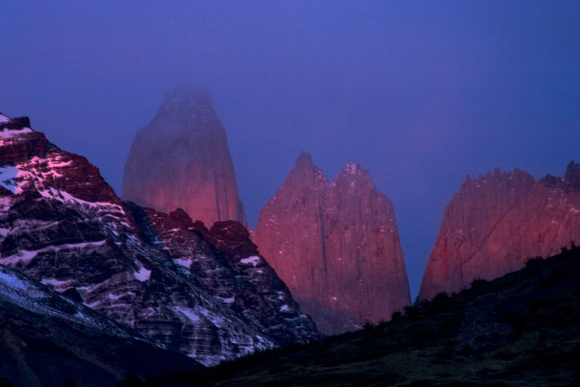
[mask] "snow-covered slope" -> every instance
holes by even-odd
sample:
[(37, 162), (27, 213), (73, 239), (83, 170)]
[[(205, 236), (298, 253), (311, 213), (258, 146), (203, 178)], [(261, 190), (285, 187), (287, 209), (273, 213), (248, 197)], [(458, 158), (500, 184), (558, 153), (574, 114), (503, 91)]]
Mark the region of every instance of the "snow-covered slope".
[[(242, 260), (258, 255), (255, 246), (250, 242), (246, 229), (237, 222), (226, 222), (209, 231), (200, 224), (193, 224), (183, 211), (168, 215), (122, 202), (100, 175), (98, 170), (84, 158), (61, 150), (47, 141), (44, 135), (31, 129), (29, 119), (14, 119), (0, 125), (0, 264), (13, 267), (121, 323), (128, 325), (165, 348), (178, 350), (205, 364), (211, 364), (258, 350), (296, 342), (304, 342), (320, 337), (312, 321), (300, 312), (286, 287), (264, 260), (258, 265), (247, 265)], [(235, 242), (227, 241), (227, 228), (237, 229)]]
[[(196, 362), (178, 353), (160, 349), (144, 339), (136, 339), (134, 332), (77, 302), (64, 297), (47, 287), (10, 268), (0, 266), (0, 375), (16, 386), (64, 385), (66, 381), (74, 380), (78, 385), (91, 386), (114, 385), (132, 374), (147, 377), (161, 375), (169, 369), (186, 369), (199, 366)], [(146, 363), (126, 356), (139, 353), (139, 357), (149, 359)]]

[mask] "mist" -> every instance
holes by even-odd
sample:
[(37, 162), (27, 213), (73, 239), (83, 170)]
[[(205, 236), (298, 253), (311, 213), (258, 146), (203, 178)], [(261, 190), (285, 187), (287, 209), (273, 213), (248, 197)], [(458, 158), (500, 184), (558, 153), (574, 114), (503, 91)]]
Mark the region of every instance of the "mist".
[(302, 149), (311, 152), (314, 162), (332, 179), (347, 160), (354, 160), (370, 172), (378, 188), (394, 203), (413, 297), (417, 294), (425, 264), (435, 241), (444, 207), (468, 175), (476, 177), (497, 167), (508, 171), (517, 166), (538, 178), (548, 173), (561, 176), (570, 160), (579, 160), (580, 124), (580, 2), (575, 1), (355, 2), (337, 1), (297, 2), (236, 1), (208, 2), (61, 2), (3, 1), (0, 7), (0, 112), (10, 116), (29, 115), (34, 129), (45, 132), (49, 140), (66, 150), (86, 156), (120, 195), (123, 168), (134, 134), (153, 118), (166, 92), (181, 81), (205, 85), (210, 91), (220, 120), (226, 129), (241, 197), (251, 226), (256, 224), (260, 209), (282, 184)]

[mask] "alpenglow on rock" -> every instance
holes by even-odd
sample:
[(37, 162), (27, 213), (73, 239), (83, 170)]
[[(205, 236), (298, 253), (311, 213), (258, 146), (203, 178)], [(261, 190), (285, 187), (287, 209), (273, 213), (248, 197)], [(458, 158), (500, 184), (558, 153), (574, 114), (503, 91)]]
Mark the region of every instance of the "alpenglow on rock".
[(181, 209), (168, 214), (121, 201), (86, 158), (64, 151), (49, 142), (43, 134), (0, 115), (0, 264), (13, 268), (119, 323), (124, 324), (156, 345), (185, 354), (206, 365), (273, 347), (306, 342), (321, 337), (311, 319), (300, 312), (287, 287), (260, 255), (243, 225), (235, 221), (216, 222), (209, 231), (201, 222), (195, 222)]
[(539, 256), (545, 258), (560, 252), (564, 248), (580, 243), (580, 165), (571, 161), (563, 178), (547, 175), (544, 179), (536, 180), (526, 172), (516, 169), (512, 173), (500, 172), (499, 168), (492, 172), (473, 180), (469, 176), (445, 209), (440, 231), (423, 276), (419, 299), (430, 299), (440, 292), (452, 293), (469, 286), (474, 279), (490, 280), (523, 267), (527, 259)]
[(320, 169), (313, 164), (310, 154), (302, 152), (284, 184), (262, 210), (255, 234), (255, 239), (260, 251), (288, 286), (303, 311), (311, 315), (322, 333), (334, 334), (358, 328), (364, 323), (390, 319), (392, 313), (410, 303), (409, 286), (393, 206), (386, 196), (377, 191), (369, 173), (356, 164), (349, 161), (330, 184)]
[(124, 170), (122, 198), (146, 207), (151, 207), (159, 211), (168, 213), (182, 207), (194, 220), (200, 220), (210, 227), (216, 221), (236, 220), (246, 224), (244, 208), (239, 198), (234, 170), (228, 146), (225, 130), (214, 110), (209, 92), (202, 88), (182, 85), (177, 87), (168, 93), (157, 114), (147, 126), (138, 131), (132, 145)]

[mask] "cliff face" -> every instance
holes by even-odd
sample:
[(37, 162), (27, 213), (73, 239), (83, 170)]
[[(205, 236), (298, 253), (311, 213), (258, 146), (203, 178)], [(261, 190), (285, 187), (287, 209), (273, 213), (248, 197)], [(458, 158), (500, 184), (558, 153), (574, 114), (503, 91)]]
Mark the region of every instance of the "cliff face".
[(311, 315), (322, 332), (328, 334), (340, 333), (360, 327), (362, 323), (389, 319), (393, 312), (410, 303), (408, 282), (392, 204), (384, 195), (377, 191), (369, 173), (350, 161), (330, 184), (320, 169), (313, 164), (310, 155), (303, 152), (281, 188), (262, 210), (255, 234), (256, 242), (261, 252), (288, 286), (303, 311)]
[(446, 208), (438, 238), (427, 264), (419, 295), (419, 299), (429, 299), (443, 291), (451, 293), (470, 285), (474, 279), (492, 279), (523, 267), (527, 259), (538, 256), (547, 257), (560, 252), (561, 248), (580, 243), (580, 165), (572, 162), (563, 178), (548, 176), (538, 181), (525, 172), (517, 169), (512, 173), (502, 173), (498, 170), (476, 179), (468, 178)]
[(301, 313), (285, 285), (257, 251), (243, 225), (234, 221), (218, 222), (209, 230), (200, 222), (194, 223), (182, 209), (168, 215), (121, 201), (92, 165), (84, 158), (61, 150), (47, 141), (43, 134), (26, 127), (11, 129), (0, 126), (0, 264), (12, 267), (120, 323), (127, 325), (161, 347), (182, 352), (204, 364), (211, 364), (262, 349), (299, 342), (305, 342), (320, 337), (311, 319)]
[(216, 115), (209, 94), (206, 90), (192, 87), (180, 86), (168, 93), (158, 113), (149, 124), (138, 132), (132, 144), (129, 156), (125, 166), (123, 184), (123, 198), (162, 212), (169, 212), (181, 207), (195, 220), (200, 220), (210, 227), (215, 221), (236, 220), (245, 224), (245, 211), (239, 198), (234, 170), (228, 146), (225, 130)]

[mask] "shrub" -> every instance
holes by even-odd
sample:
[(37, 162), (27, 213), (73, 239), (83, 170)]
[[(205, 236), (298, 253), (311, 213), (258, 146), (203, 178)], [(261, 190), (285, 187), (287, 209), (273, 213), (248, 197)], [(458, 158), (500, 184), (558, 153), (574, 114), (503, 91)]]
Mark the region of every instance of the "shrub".
[(536, 257), (527, 259), (525, 265), (526, 268), (536, 268), (542, 264), (543, 260), (544, 259), (540, 256), (536, 256)]
[(483, 279), (474, 279), (471, 283), (471, 288), (474, 289), (479, 288), (487, 283), (488, 283), (488, 281)]

